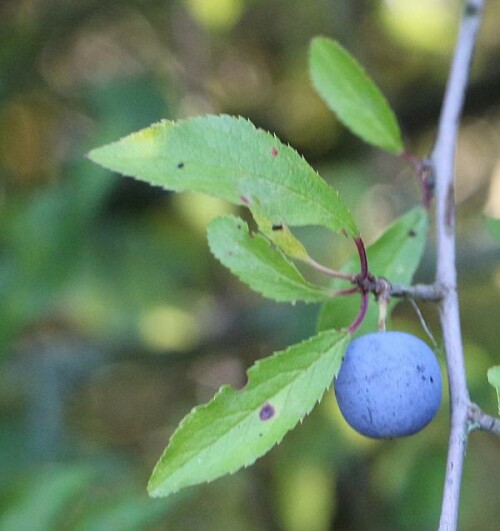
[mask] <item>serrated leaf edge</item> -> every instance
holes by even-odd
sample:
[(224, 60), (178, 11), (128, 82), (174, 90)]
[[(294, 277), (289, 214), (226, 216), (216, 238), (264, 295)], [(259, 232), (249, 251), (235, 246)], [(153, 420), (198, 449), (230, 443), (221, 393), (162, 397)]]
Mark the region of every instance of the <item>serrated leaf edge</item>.
[[(353, 236), (357, 236), (359, 232), (350, 210), (339, 194), (338, 190), (325, 181), (319, 174), (307, 161), (304, 156), (288, 143), (284, 143), (275, 134), (256, 126), (248, 118), (226, 114), (206, 114), (174, 121), (165, 119), (154, 123), (147, 127), (124, 136), (117, 140), (92, 150), (86, 155), (90, 160), (116, 172), (110, 165), (99, 161), (99, 152), (123, 142), (151, 134), (157, 130), (162, 134), (164, 126), (171, 126), (171, 131), (187, 124), (192, 124), (197, 121), (220, 120), (243, 122), (251, 128), (255, 133), (267, 135), (273, 138), (276, 143), (292, 151), (307, 169), (312, 179), (321, 186), (327, 187), (340, 203), (345, 214), (348, 218), (346, 223), (341, 223), (342, 219), (335, 210), (331, 210), (322, 205), (315, 205), (325, 213), (325, 219), (330, 218), (335, 225), (344, 227)], [(142, 182), (147, 182), (152, 186), (156, 186), (162, 189), (180, 192), (190, 189), (164, 185), (141, 178), (136, 175), (122, 172), (122, 174)], [(259, 174), (255, 174), (246, 170), (248, 174), (253, 176), (256, 181), (262, 181), (266, 183), (272, 183), (283, 188), (287, 187), (287, 183), (273, 180), (272, 176), (264, 178)], [(297, 196), (310, 204), (311, 198), (295, 188), (288, 187)], [(252, 212), (252, 206), (235, 201), (238, 206), (247, 206)], [(123, 161), (127, 159), (127, 152), (119, 154)], [(329, 225), (325, 225), (334, 232), (340, 232), (342, 229), (335, 229)], [(155, 154), (157, 158), (161, 160), (161, 155)], [(206, 190), (204, 194), (211, 195)], [(288, 223), (291, 227), (296, 225)], [(147, 154), (142, 158), (147, 159)], [(134, 159), (140, 158), (134, 155)]]
[[(217, 260), (243, 283), (262, 296), (277, 302), (291, 302), (300, 301), (307, 304), (324, 302), (330, 299), (331, 295), (328, 288), (316, 285), (306, 280), (293, 262), (266, 235), (259, 232), (252, 234), (248, 225), (242, 218), (232, 215), (220, 216), (211, 221), (207, 229), (208, 237), (208, 243), (210, 251)], [(232, 268), (226, 264), (216, 251), (214, 247), (214, 242), (210, 232), (210, 227), (219, 220), (230, 219), (240, 222), (244, 227), (249, 237), (255, 238), (259, 238), (268, 245), (270, 249), (274, 250), (291, 268), (298, 277), (298, 279), (291, 278), (274, 271), (272, 267), (261, 260), (261, 264), (277, 278), (281, 277), (292, 286), (295, 286), (304, 292), (302, 295), (298, 294), (293, 298), (273, 296), (266, 293)], [(305, 293), (306, 290), (311, 290), (310, 297), (306, 298)]]
[[(148, 494), (152, 497), (162, 497), (176, 493), (185, 486), (170, 489), (167, 494), (161, 493), (156, 493), (162, 484), (168, 477), (158, 481), (153, 481), (157, 472), (163, 465), (163, 461), (169, 450), (175, 444), (179, 433), (194, 417), (198, 412), (212, 408), (218, 399), (226, 393), (237, 393), (252, 389), (260, 380), (254, 381), (254, 374), (259, 371), (262, 366), (277, 356), (286, 356), (292, 349), (302, 347), (307, 344), (316, 341), (320, 338), (327, 335), (334, 335), (338, 339), (322, 354), (325, 354), (340, 343), (345, 342), (345, 349), (350, 336), (346, 329), (338, 330), (334, 330), (330, 329), (319, 333), (301, 342), (290, 346), (283, 350), (276, 352), (272, 355), (266, 358), (258, 360), (247, 370), (247, 383), (241, 390), (237, 390), (229, 385), (223, 385), (209, 402), (196, 406), (182, 419), (177, 428), (171, 437), (169, 443), (154, 468), (148, 483)], [(281, 442), (286, 434), (297, 426), (312, 410), (316, 404), (320, 402), (325, 392), (330, 387), (329, 383), (321, 392), (318, 398), (304, 413), (293, 426), (290, 426), (281, 439), (277, 440), (272, 447), (262, 454), (256, 456), (253, 460), (231, 470), (222, 475), (232, 475), (239, 470), (249, 467), (258, 459), (264, 455)], [(341, 362), (339, 362), (338, 366), (329, 380), (332, 381), (338, 372)], [(262, 399), (265, 401), (280, 393), (276, 392)], [(253, 408), (248, 414), (247, 417), (256, 412)], [(208, 480), (194, 484), (208, 483), (213, 480)], [(187, 459), (184, 462), (184, 464), (189, 460)], [(343, 352), (339, 357), (343, 356)]]

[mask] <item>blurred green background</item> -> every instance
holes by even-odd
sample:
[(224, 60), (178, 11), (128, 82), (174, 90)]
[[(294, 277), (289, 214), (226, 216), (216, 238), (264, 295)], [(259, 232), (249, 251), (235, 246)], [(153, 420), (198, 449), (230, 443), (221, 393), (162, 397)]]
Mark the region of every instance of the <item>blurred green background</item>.
[[(343, 194), (369, 242), (393, 219), (420, 200), (419, 186), (409, 168), (392, 157), (366, 146), (341, 127), (308, 85), (307, 49), (311, 38), (319, 33), (337, 38), (363, 63), (396, 108), (409, 148), (422, 157), (431, 149), (458, 20), (459, 1), (358, 0), (2, 0), (0, 7), (0, 530), (179, 530), (226, 531), (424, 530), (438, 527), (448, 429), (447, 398), (436, 419), (425, 431), (407, 440), (376, 442), (358, 436), (340, 419), (332, 392), (283, 443), (249, 469), (163, 500), (150, 500), (145, 493), (148, 476), (179, 420), (195, 405), (209, 399), (223, 382), (241, 386), (246, 369), (257, 359), (314, 333), (317, 308), (299, 304), (293, 307), (264, 300), (239, 283), (209, 254), (205, 236), (206, 222), (231, 207), (198, 194), (173, 195), (109, 173), (85, 160), (86, 151), (161, 119), (221, 112), (244, 115), (298, 149)], [(465, 346), (472, 398), (493, 415), (496, 411), (495, 394), (486, 381), (486, 368), (499, 362), (500, 244), (484, 229), (483, 213), (500, 218), (500, 2), (487, 2), (457, 154), (457, 180), (459, 267)], [(460, 529), (495, 530), (500, 520), (500, 441), (487, 434), (473, 435), (466, 460)], [(353, 252), (351, 246), (323, 232), (301, 231), (314, 257), (328, 265), (339, 266)], [(399, 305), (393, 326), (425, 336), (412, 307)], [(417, 279), (430, 282), (435, 267), (432, 235)], [(422, 303), (421, 308), (439, 343), (436, 308)]]

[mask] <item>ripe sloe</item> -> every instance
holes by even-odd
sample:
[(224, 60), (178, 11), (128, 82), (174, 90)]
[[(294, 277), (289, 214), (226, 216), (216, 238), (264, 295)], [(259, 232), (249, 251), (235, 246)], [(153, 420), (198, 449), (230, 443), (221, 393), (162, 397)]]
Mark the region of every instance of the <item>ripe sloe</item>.
[(359, 337), (351, 342), (347, 349), (338, 375), (334, 381), (335, 392), (340, 411), (347, 422), (358, 432), (371, 438), (387, 438), (407, 436), (416, 433), (426, 426), (434, 417), (439, 407), (442, 393), (441, 371), (436, 357), (426, 343), (416, 337), (404, 332), (391, 331), (374, 333)]

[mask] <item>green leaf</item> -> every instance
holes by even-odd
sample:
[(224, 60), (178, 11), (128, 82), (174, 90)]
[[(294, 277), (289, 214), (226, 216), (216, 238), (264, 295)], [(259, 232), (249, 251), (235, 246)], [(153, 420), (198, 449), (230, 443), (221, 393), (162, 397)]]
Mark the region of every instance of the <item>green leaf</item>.
[(268, 217), (273, 225), (285, 224), (290, 226), (323, 225), (335, 232), (345, 231), (351, 235), (357, 235), (358, 231), (351, 214), (338, 193), (323, 180), (295, 150), (283, 144), (274, 136), (257, 128), (245, 119), (223, 115), (199, 117), (177, 122), (163, 121), (123, 138), (117, 142), (95, 149), (88, 154), (89, 158), (111, 170), (175, 191), (193, 190), (218, 197), (238, 205), (244, 205)]
[[(428, 218), (426, 210), (422, 207), (416, 207), (392, 223), (378, 239), (367, 248), (368, 263), (370, 272), (378, 277), (386, 277), (391, 283), (409, 284), (420, 262), (424, 250), (428, 228)], [(350, 296), (333, 298), (322, 307), (318, 320), (318, 330), (348, 326), (357, 314), (360, 305), (359, 294)], [(357, 333), (362, 334), (376, 329), (378, 318), (378, 307), (376, 301), (370, 298), (368, 312), (362, 324)], [(359, 272), (359, 260), (356, 256), (344, 265), (342, 270), (354, 274)], [(399, 300), (392, 297), (388, 310), (388, 316)], [(341, 289), (346, 286), (337, 280), (331, 283), (332, 288)]]
[(286, 225), (273, 225), (270, 219), (255, 210), (252, 213), (260, 231), (284, 253), (288, 256), (303, 261), (308, 262), (310, 259), (309, 254), (301, 242), (297, 239)]
[(247, 225), (242, 219), (234, 216), (218, 217), (211, 222), (208, 228), (208, 240), (212, 253), (239, 278), (254, 290), (269, 298), (282, 302), (286, 301), (291, 302), (298, 300), (309, 302), (323, 302), (329, 298), (328, 290), (316, 286), (306, 281), (294, 265), (286, 257), (282, 252), (272, 246), (268, 240), (259, 234), (251, 234)]
[(339, 43), (324, 37), (318, 37), (312, 40), (310, 51), (310, 68), (311, 76), (314, 87), (327, 104), (337, 115), (340, 121), (355, 134), (367, 142), (382, 148), (390, 152), (398, 154), (403, 151), (403, 144), (399, 127), (396, 118), (385, 97), (359, 64)]
[(484, 222), (486, 227), (492, 236), (496, 237), (495, 238), (500, 240), (500, 219), (497, 219), (488, 217), (484, 217)]
[(210, 481), (248, 466), (282, 440), (285, 434), (307, 415), (330, 385), (339, 368), (349, 337), (348, 331), (327, 331), (258, 362), (248, 371), (248, 383), (242, 390), (238, 391), (224, 385), (210, 403), (196, 408), (185, 417), (172, 437), (169, 445), (155, 467), (148, 486), (149, 493), (153, 496), (166, 496), (184, 487)]
[(489, 369), (487, 373), (488, 382), (496, 389), (497, 394), (499, 414), (500, 414), (500, 366), (494, 366)]

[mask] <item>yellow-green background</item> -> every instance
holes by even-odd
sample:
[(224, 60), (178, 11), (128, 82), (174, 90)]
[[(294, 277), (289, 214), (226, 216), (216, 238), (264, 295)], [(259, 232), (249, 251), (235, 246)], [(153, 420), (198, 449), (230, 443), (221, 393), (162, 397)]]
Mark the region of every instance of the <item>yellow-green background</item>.
[[(308, 85), (307, 44), (317, 33), (337, 38), (360, 60), (385, 92), (397, 112), (407, 144), (418, 155), (425, 156), (431, 148), (458, 19), (458, 1), (263, 0), (3, 0), (0, 11), (0, 530), (176, 530), (227, 531), (421, 530), (437, 528), (448, 431), (447, 396), (436, 420), (423, 432), (407, 440), (376, 442), (358, 436), (340, 419), (332, 393), (284, 442), (250, 469), (164, 500), (148, 500), (145, 487), (150, 472), (177, 423), (194, 405), (208, 400), (222, 383), (243, 384), (245, 369), (257, 359), (314, 333), (315, 306), (285, 306), (266, 301), (239, 284), (209, 254), (203, 229), (212, 216), (229, 211), (227, 205), (196, 195), (175, 196), (105, 172), (85, 159), (86, 151), (158, 120), (221, 112), (244, 115), (297, 148), (345, 196), (368, 242), (398, 215), (420, 200), (418, 183), (407, 165), (360, 142), (340, 125)], [(472, 398), (490, 413), (497, 411), (495, 392), (487, 383), (486, 368), (499, 363), (500, 244), (484, 229), (483, 213), (500, 218), (500, 3), (487, 2), (457, 154), (458, 258), (465, 347)], [(474, 434), (468, 450), (462, 491), (461, 530), (495, 530), (500, 519), (500, 441), (487, 434)], [(353, 246), (321, 232), (300, 231), (316, 259), (335, 268), (350, 256)], [(425, 336), (411, 306), (401, 305), (394, 326)], [(434, 259), (432, 235), (417, 279), (432, 281)], [(422, 310), (439, 343), (436, 308), (422, 304)]]

